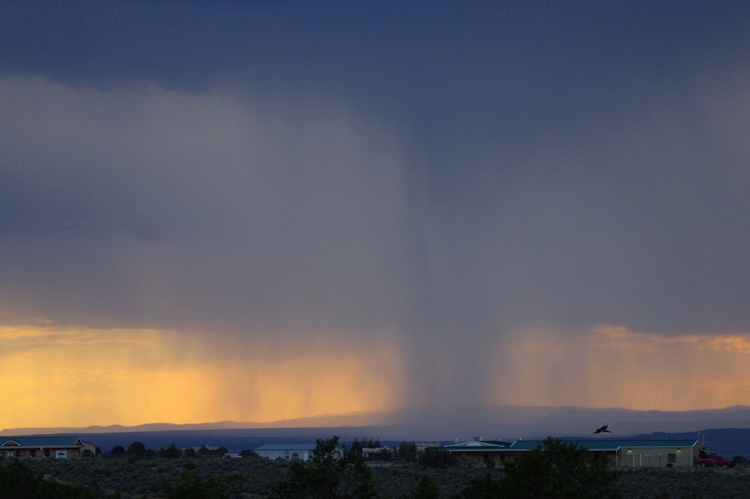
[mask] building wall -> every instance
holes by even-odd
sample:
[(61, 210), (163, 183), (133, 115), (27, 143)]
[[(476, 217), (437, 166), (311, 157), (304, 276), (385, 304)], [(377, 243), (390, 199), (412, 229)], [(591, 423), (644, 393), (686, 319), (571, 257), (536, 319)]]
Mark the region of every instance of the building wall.
[[(38, 448), (33, 449), (23, 448), (6, 448), (0, 451), (0, 455), (6, 458), (30, 459), (59, 458), (69, 459), (72, 458), (80, 458), (82, 454), (82, 449), (78, 447), (68, 448), (67, 446), (62, 448), (46, 448), (42, 449)], [(65, 457), (57, 456), (58, 451), (65, 451)], [(95, 446), (93, 451), (95, 451)]]
[[(593, 455), (605, 454), (619, 467), (692, 467), (698, 455), (698, 446), (692, 448), (692, 456), (690, 447), (672, 448), (667, 447), (661, 448), (650, 447), (646, 448), (626, 447), (616, 453), (612, 451), (604, 452), (589, 452)], [(489, 460), (499, 465), (504, 458), (511, 458), (515, 453), (509, 450), (505, 450), (501, 452), (450, 450), (451, 454), (460, 459), (467, 459), (477, 464), (486, 464)]]
[(292, 459), (299, 459), (306, 462), (311, 456), (311, 452), (307, 450), (255, 450), (256, 454), (262, 457), (265, 457), (272, 460), (279, 459), (291, 460)]
[(625, 447), (620, 450), (617, 455), (617, 467), (693, 467), (698, 455), (698, 448), (696, 447), (666, 448), (631, 448)]
[(485, 464), (489, 462), (493, 462), (497, 464), (501, 463), (507, 451), (500, 452), (496, 451), (473, 451), (449, 450), (450, 454), (460, 460), (468, 460), (476, 464)]

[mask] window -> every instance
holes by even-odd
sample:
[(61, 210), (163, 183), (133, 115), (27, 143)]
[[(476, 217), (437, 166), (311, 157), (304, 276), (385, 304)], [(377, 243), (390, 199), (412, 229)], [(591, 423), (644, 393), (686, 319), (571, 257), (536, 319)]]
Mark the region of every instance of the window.
[(44, 457), (47, 458), (50, 456), (50, 452), (49, 449), (44, 449)]
[(668, 462), (671, 463), (675, 463), (676, 461), (676, 454), (672, 453), (668, 454)]
[(29, 453), (29, 457), (31, 458), (35, 458), (36, 456), (36, 450), (30, 450)]

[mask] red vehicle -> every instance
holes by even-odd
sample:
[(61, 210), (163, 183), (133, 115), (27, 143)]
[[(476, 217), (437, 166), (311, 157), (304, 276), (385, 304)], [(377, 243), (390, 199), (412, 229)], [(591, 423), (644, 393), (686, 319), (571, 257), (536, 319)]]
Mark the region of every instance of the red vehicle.
[(719, 455), (714, 452), (709, 452), (701, 451), (698, 458), (697, 463), (699, 466), (704, 467), (725, 466), (731, 469), (735, 464), (733, 460), (726, 459)]

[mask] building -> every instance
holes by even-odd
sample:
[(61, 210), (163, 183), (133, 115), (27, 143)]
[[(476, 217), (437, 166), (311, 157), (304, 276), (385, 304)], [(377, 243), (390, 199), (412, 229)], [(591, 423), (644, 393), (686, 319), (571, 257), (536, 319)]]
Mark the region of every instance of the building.
[[(703, 447), (698, 440), (689, 439), (679, 440), (647, 440), (593, 439), (571, 440), (564, 440), (587, 449), (593, 455), (608, 455), (617, 467), (690, 467), (695, 466), (700, 451)], [(527, 452), (538, 446), (543, 445), (543, 440), (521, 440), (513, 443), (510, 448), (512, 453), (518, 453)]]
[(432, 443), (416, 443), (415, 446), (416, 444), (417, 453), (423, 453), (427, 448), (436, 447), (441, 447), (440, 443), (436, 442)]
[(467, 442), (457, 443), (445, 446), (445, 449), (449, 451), (451, 455), (461, 458), (468, 459), (478, 464), (484, 464), (491, 462), (498, 463), (510, 455), (509, 449), (513, 443), (496, 440), (482, 440), (477, 439)]
[[(694, 467), (700, 452), (703, 447), (698, 440), (635, 440), (613, 439), (563, 439), (565, 441), (587, 449), (592, 456), (608, 455), (617, 467)], [(452, 454), (458, 456), (467, 456), (479, 464), (491, 461), (497, 463), (514, 455), (528, 452), (544, 444), (543, 440), (519, 440), (512, 443), (497, 441), (474, 440), (470, 442), (458, 443), (444, 447)]]
[(386, 446), (382, 446), (380, 447), (363, 447), (361, 450), (361, 454), (364, 460), (371, 460), (386, 459), (390, 460), (394, 452), (393, 448)]
[(75, 436), (35, 436), (33, 437), (10, 437), (6, 440), (0, 441), (0, 457), (9, 458), (29, 458), (34, 459), (53, 458), (58, 459), (81, 458), (87, 450), (92, 456), (96, 455), (96, 445), (86, 442)]
[[(313, 452), (316, 448), (316, 444), (311, 444), (298, 443), (294, 444), (266, 444), (255, 449), (254, 452), (259, 456), (274, 460), (277, 459), (286, 459), (284, 460), (298, 459), (306, 461), (312, 458)], [(335, 454), (339, 459), (344, 456), (344, 448), (339, 446), (334, 450)]]

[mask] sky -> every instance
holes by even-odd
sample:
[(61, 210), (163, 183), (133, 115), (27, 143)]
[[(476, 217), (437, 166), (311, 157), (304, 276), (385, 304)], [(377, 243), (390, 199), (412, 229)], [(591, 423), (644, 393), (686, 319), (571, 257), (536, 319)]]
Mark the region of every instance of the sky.
[(750, 3), (739, 1), (270, 2), (126, 1), (0, 1), (0, 398), (13, 403), (0, 417), (0, 428), (274, 420), (416, 407), (440, 409), (492, 405), (619, 407), (643, 410), (684, 410), (750, 405), (750, 226)]

